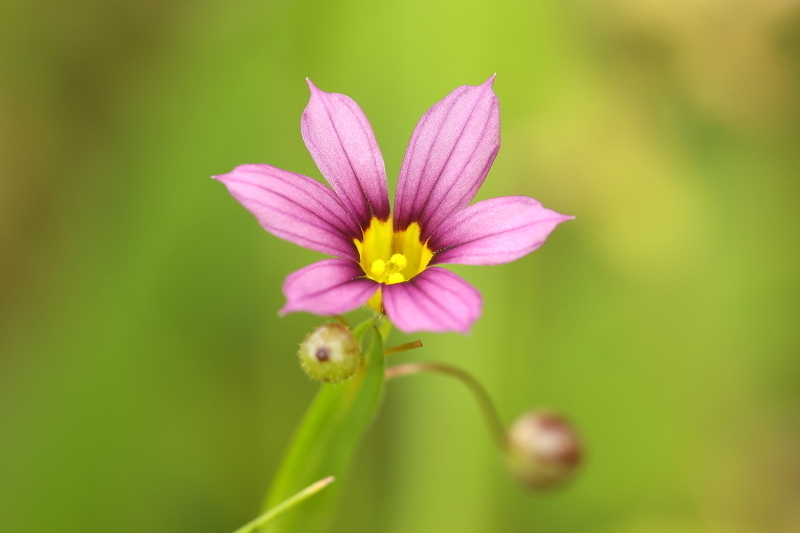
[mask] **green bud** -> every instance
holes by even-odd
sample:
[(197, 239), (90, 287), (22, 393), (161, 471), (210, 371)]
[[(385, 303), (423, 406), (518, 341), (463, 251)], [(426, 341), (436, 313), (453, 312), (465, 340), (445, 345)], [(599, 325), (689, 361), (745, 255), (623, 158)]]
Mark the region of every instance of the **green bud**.
[(532, 490), (547, 490), (561, 485), (571, 478), (580, 461), (582, 453), (580, 441), (574, 428), (563, 418), (553, 413), (544, 411), (529, 411), (520, 416), (512, 425), (508, 433), (508, 448), (506, 456), (506, 464), (513, 477), (523, 485)]
[(349, 378), (355, 373), (361, 362), (362, 357), (359, 343), (350, 329), (340, 323), (328, 323), (320, 326), (307, 335), (300, 345), (298, 354), (300, 365), (309, 377), (316, 380), (331, 383), (337, 383)]

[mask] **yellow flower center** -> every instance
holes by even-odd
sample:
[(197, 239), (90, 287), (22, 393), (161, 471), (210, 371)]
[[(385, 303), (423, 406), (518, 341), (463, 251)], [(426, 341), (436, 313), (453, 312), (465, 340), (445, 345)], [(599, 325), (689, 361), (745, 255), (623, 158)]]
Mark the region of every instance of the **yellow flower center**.
[[(392, 220), (382, 221), (373, 217), (369, 226), (364, 230), (362, 240), (354, 239), (360, 258), (359, 262), (366, 276), (382, 284), (388, 285), (408, 281), (426, 268), (433, 255), (432, 251), (420, 239), (421, 229), (417, 223), (413, 223), (406, 229), (402, 231), (394, 231)], [(382, 298), (380, 289), (368, 304), (377, 310), (381, 311)]]

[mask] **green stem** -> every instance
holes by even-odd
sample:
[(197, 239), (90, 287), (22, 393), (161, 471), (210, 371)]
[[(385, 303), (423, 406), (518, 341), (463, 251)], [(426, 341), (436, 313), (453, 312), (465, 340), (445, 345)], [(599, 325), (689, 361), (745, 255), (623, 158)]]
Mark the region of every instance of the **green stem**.
[[(380, 406), (384, 383), (385, 358), (382, 338), (377, 329), (387, 332), (387, 326), (374, 317), (353, 328), (353, 333), (364, 347), (362, 363), (355, 375), (341, 384), (323, 384), (296, 429), (268, 493), (263, 511), (278, 505), (301, 489), (314, 481), (332, 474), (342, 481), (358, 445)], [(303, 505), (302, 509), (291, 509), (265, 525), (262, 529), (271, 533), (317, 533), (326, 531), (334, 513), (336, 501), (342, 485), (338, 484)]]
[(485, 389), (473, 376), (460, 368), (442, 363), (426, 362), (414, 362), (392, 366), (386, 369), (385, 376), (386, 381), (399, 377), (426, 372), (431, 372), (445, 375), (456, 378), (469, 388), (475, 397), (492, 436), (499, 447), (504, 451), (508, 449), (508, 444), (505, 427), (500, 418), (494, 405)]
[(255, 530), (276, 516), (320, 491), (335, 480), (334, 476), (329, 476), (316, 482), (302, 490), (247, 524), (236, 530), (234, 533), (249, 533)]
[(387, 342), (392, 329), (393, 325), (389, 319), (385, 317), (380, 317), (377, 327), (383, 340), (384, 344)]

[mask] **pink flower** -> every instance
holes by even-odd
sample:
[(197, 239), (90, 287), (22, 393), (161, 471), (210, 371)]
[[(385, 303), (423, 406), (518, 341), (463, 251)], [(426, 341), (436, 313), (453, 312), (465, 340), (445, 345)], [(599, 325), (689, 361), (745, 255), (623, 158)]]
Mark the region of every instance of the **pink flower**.
[(305, 311), (321, 315), (342, 314), (366, 304), (386, 314), (401, 331), (467, 332), (481, 313), (481, 294), (462, 278), (436, 265), (443, 263), (493, 265), (513, 261), (540, 247), (557, 224), (572, 218), (545, 208), (536, 200), (522, 196), (501, 197), (470, 204), (489, 171), (500, 145), (499, 104), (491, 86), (494, 76), (479, 86), (460, 86), (427, 111), (415, 128), (400, 173), (392, 216), (384, 163), (368, 119), (356, 103), (345, 95), (320, 91), (309, 81), (311, 97), (301, 119), (302, 138), (317, 165), (333, 190), (311, 178), (262, 164), (241, 165), (226, 175), (216, 176), (269, 233), (301, 246), (337, 257), (317, 262), (287, 276), (283, 289), (287, 301), (280, 314)]

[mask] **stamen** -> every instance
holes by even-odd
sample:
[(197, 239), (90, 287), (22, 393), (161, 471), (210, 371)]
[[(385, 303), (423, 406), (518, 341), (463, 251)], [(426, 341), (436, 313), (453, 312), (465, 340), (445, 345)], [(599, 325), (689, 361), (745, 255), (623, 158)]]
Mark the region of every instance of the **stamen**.
[(398, 270), (402, 270), (406, 267), (408, 263), (407, 259), (404, 254), (396, 253), (391, 256), (389, 261), (398, 267)]
[(404, 277), (401, 273), (397, 272), (389, 275), (386, 283), (389, 284), (394, 284), (406, 281), (405, 277)]
[(371, 273), (375, 276), (381, 276), (385, 272), (386, 268), (386, 264), (382, 259), (377, 259), (372, 263), (371, 268)]
[[(432, 259), (433, 253), (420, 239), (421, 230), (417, 222), (413, 223), (403, 230), (398, 232), (393, 231), (392, 219), (383, 221), (373, 218), (368, 227), (364, 229), (362, 239), (353, 239), (359, 255), (359, 263), (367, 277), (381, 284), (393, 284), (408, 281), (424, 270)], [(369, 304), (377, 310), (383, 309), (380, 303), (381, 297), (377, 292), (370, 301), (375, 300), (376, 305)]]

